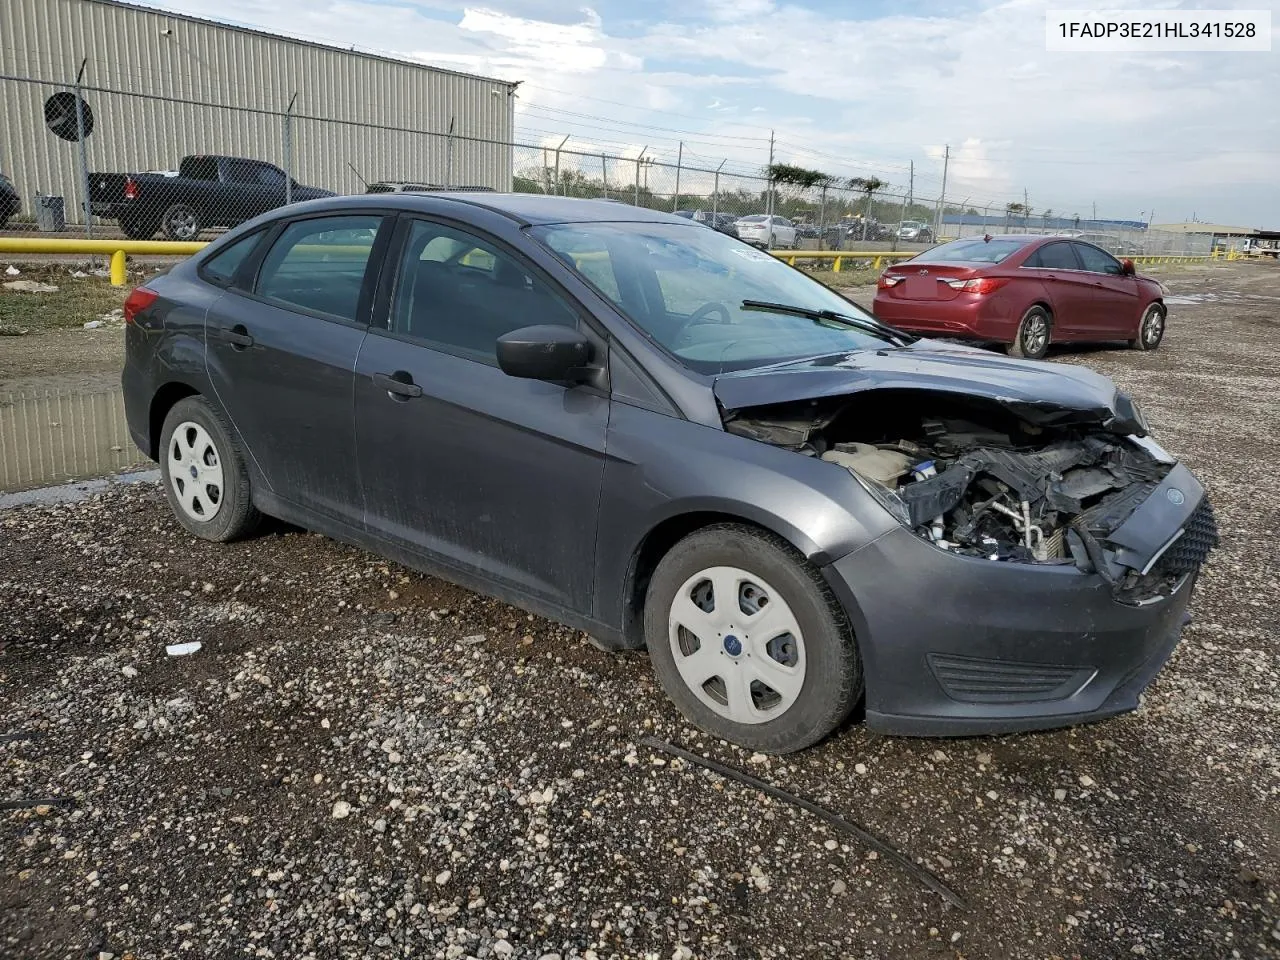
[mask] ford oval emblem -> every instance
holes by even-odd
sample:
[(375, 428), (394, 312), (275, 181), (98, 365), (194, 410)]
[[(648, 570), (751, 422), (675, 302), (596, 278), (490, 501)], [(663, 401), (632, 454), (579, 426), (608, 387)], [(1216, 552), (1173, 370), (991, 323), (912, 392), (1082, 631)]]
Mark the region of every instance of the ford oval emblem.
[(1175, 505), (1182, 505), (1185, 501), (1185, 495), (1178, 489), (1172, 488), (1167, 491), (1167, 497), (1170, 502)]

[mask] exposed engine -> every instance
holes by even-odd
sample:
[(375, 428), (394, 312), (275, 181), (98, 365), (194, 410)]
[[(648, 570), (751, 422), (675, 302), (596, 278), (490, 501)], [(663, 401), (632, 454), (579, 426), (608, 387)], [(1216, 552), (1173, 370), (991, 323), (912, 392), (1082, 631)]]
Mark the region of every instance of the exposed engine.
[(1170, 559), (1144, 572), (1119, 565), (1107, 552), (1107, 539), (1154, 490), (1174, 466), (1148, 447), (1101, 424), (1038, 426), (989, 401), (930, 392), (888, 390), (734, 413), (725, 421), (728, 430), (841, 465), (855, 475), (906, 526), (941, 549), (997, 561), (1075, 565), (1084, 571), (1101, 573), (1123, 599), (1137, 600), (1163, 592), (1199, 565), (1217, 540), (1207, 498), (1184, 535), (1197, 538), (1192, 551), (1171, 551)]

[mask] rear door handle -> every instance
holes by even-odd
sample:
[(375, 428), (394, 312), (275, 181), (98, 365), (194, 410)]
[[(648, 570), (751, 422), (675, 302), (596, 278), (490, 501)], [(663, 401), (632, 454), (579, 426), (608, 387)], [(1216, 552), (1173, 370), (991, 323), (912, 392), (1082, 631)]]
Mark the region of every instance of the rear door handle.
[(371, 378), (377, 386), (385, 390), (395, 398), (407, 399), (421, 397), (423, 392), (421, 387), (413, 382), (412, 377), (407, 371), (396, 371), (392, 374), (374, 373)]
[(237, 324), (224, 333), (225, 339), (236, 349), (244, 349), (254, 345), (254, 339), (248, 332), (246, 327), (242, 324)]

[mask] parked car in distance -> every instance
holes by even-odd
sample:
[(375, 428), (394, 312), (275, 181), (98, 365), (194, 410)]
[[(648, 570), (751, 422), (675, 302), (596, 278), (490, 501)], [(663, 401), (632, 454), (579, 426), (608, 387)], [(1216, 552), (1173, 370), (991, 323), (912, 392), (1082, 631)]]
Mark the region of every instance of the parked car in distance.
[(699, 210), (694, 212), (693, 219), (697, 222), (730, 236), (737, 237), (736, 223), (738, 219), (736, 215), (725, 213)]
[(1136, 350), (1155, 350), (1164, 336), (1167, 313), (1163, 289), (1157, 281), (1135, 274), (1134, 266), (1082, 240), (1024, 235), (1006, 235), (957, 239), (886, 269), (879, 279), (872, 312), (880, 321), (915, 333), (961, 338), (1003, 344), (1015, 356), (1042, 359), (1051, 342), (1126, 341)]
[(929, 243), (933, 241), (933, 234), (931, 228), (922, 221), (903, 221), (896, 232), (899, 240), (910, 242)]
[(534, 195), (403, 193), (334, 198), (277, 210), (240, 228), (132, 292), (125, 306), (124, 408), (133, 441), (161, 466), (163, 490), (181, 527), (217, 542), (249, 535), (262, 513), (333, 536), (584, 630), (607, 648), (646, 648), (662, 686), (692, 723), (752, 750), (795, 751), (826, 737), (865, 699), (866, 723), (880, 731), (934, 736), (1004, 732), (1074, 724), (1130, 710), (1176, 646), (1199, 568), (1216, 542), (1212, 512), (1200, 483), (1150, 438), (1138, 406), (1107, 379), (1083, 368), (1031, 363), (903, 335), (777, 258), (678, 217), (620, 204)]
[(751, 215), (738, 218), (736, 225), (737, 234), (740, 239), (763, 249), (795, 249), (797, 242), (797, 232), (791, 221), (778, 215)]
[(296, 202), (336, 195), (331, 191), (299, 185), (273, 164), (257, 160), (226, 156), (192, 155), (183, 158), (176, 176), (170, 172), (148, 173), (117, 173), (93, 172), (88, 175), (91, 212), (100, 217), (117, 220), (126, 237), (145, 240), (161, 230), (169, 240), (188, 241), (197, 239), (201, 231), (209, 227), (232, 226), (281, 206), (288, 200)]
[(496, 192), (492, 187), (472, 185), (446, 186), (441, 184), (401, 181), (378, 181), (367, 185), (366, 194), (409, 192)]
[(1141, 255), (1142, 250), (1141, 245), (1132, 241), (1103, 233), (1097, 233), (1081, 232), (1074, 238), (1098, 247), (1117, 257)]
[(9, 219), (21, 211), (22, 206), (19, 195), (11, 179), (6, 175), (0, 173), (0, 229), (4, 229), (7, 225)]

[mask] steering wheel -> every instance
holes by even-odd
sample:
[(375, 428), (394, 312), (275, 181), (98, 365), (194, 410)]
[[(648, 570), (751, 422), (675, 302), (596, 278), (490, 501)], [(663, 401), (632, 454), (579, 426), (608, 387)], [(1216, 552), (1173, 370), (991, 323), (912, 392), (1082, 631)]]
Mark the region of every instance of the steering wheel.
[[(717, 324), (732, 324), (732, 318), (728, 306), (721, 301), (711, 301), (704, 304), (693, 313), (680, 331), (676, 338), (675, 347), (688, 346), (689, 333), (696, 327), (711, 322)], [(719, 313), (721, 319), (714, 321), (709, 321), (708, 316)]]

